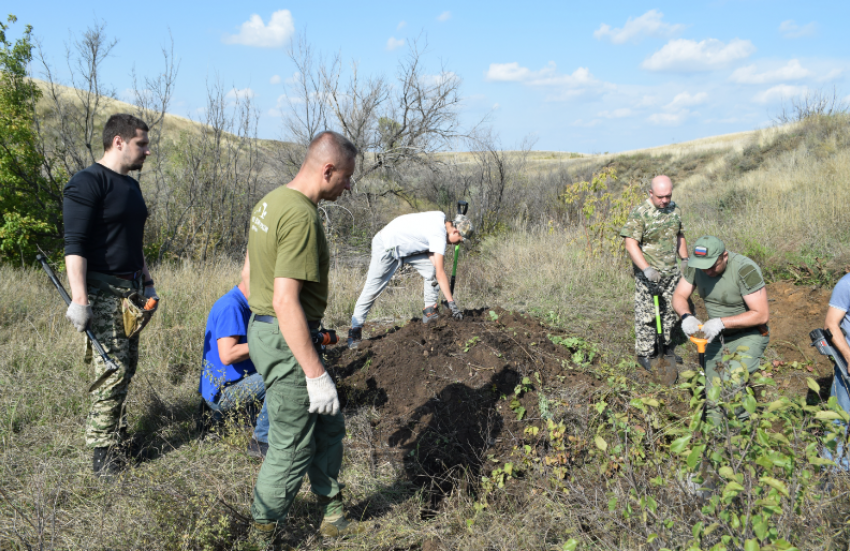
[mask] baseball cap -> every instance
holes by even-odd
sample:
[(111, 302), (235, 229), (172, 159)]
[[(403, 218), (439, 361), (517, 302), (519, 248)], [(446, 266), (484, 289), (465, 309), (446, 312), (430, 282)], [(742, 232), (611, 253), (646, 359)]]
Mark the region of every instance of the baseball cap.
[(461, 214), (457, 214), (454, 219), (453, 222), (454, 227), (457, 229), (464, 240), (468, 239), (472, 235), (474, 231), (473, 226), (471, 222), (465, 215)]
[(725, 252), (725, 245), (719, 238), (712, 236), (703, 236), (696, 240), (691, 251), (688, 266), (699, 269), (708, 269), (712, 267), (720, 256)]

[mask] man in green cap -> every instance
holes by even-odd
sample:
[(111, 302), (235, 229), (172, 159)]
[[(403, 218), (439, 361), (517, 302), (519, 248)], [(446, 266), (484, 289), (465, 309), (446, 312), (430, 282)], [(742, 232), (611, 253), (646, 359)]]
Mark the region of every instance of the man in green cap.
[[(677, 254), (682, 260), (682, 272), (687, 268), (688, 255), (680, 209), (672, 200), (672, 183), (669, 177), (660, 174), (651, 181), (647, 200), (632, 211), (620, 233), (633, 264), (635, 279), (635, 351), (638, 363), (649, 371), (652, 359), (660, 355), (668, 356), (681, 364), (681, 358), (675, 355), (675, 344), (673, 340), (673, 330), (678, 320), (671, 306), (672, 295), (680, 276), (676, 263)], [(663, 336), (662, 349), (656, 350), (656, 328), (654, 295), (658, 295)]]
[(268, 440), (269, 447), (254, 489), (252, 539), (265, 547), (273, 542), (279, 523), (283, 522), (301, 486), (304, 475), (308, 473), (312, 490), (324, 507), (324, 517), (319, 531), (327, 537), (354, 533), (363, 529), (345, 517), (338, 478), (343, 456), (342, 441), (346, 433), (335, 384), (324, 368), (316, 341), (328, 298), (329, 251), (317, 206), (321, 200), (334, 201), (351, 186), (357, 151), (350, 141), (338, 133), (326, 131), (317, 135), (309, 145), (306, 157), (298, 173), (291, 182), (272, 191), (260, 200), (252, 214), (248, 245), (251, 266), (249, 306), (252, 312), (247, 331), (252, 360), (266, 387), (266, 403), (270, 424)]
[[(682, 329), (688, 337), (701, 330), (708, 341), (705, 355), (706, 361), (705, 377), (707, 393), (721, 379), (728, 380), (737, 368), (744, 367), (750, 374), (758, 369), (760, 360), (769, 341), (769, 310), (765, 283), (760, 269), (751, 259), (739, 254), (727, 251), (723, 242), (715, 236), (703, 236), (697, 240), (691, 253), (688, 269), (676, 287), (673, 297), (673, 307), (682, 320)], [(710, 319), (703, 324), (690, 310), (688, 299), (696, 288), (703, 299)], [(724, 353), (725, 348), (738, 356), (730, 361), (729, 369), (721, 374), (716, 368)], [(720, 412), (709, 404), (707, 408), (709, 419), (716, 423), (720, 420)], [(747, 347), (739, 352), (738, 347)]]

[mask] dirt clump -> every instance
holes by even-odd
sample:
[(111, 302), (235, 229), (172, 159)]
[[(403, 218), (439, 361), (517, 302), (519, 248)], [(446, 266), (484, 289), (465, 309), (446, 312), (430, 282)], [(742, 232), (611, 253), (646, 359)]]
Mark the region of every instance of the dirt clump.
[(569, 340), (531, 317), (498, 309), (466, 311), (460, 322), (446, 315), (424, 326), (418, 319), (364, 339), (356, 349), (336, 348), (329, 355), (329, 364), (337, 379), (344, 408), (374, 407), (377, 414), (373, 419), (370, 445), (375, 456), (402, 462), (410, 479), (436, 491), (445, 491), (459, 479), (475, 480), (486, 471), (486, 466), (508, 458), (515, 446), (521, 443), (524, 428), (533, 423), (540, 425), (540, 392), (553, 387), (570, 389), (568, 400), (586, 406), (592, 393), (604, 385), (598, 379), (571, 367), (589, 367), (589, 355), (577, 340)]

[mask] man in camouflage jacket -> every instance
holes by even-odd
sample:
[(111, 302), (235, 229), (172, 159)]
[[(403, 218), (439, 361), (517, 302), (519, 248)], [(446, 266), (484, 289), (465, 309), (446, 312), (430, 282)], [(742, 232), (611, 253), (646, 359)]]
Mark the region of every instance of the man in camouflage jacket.
[[(682, 272), (687, 268), (688, 255), (680, 209), (672, 200), (672, 182), (667, 176), (659, 175), (652, 180), (647, 200), (632, 211), (620, 233), (625, 240), (625, 247), (632, 261), (635, 277), (635, 350), (638, 362), (646, 369), (650, 370), (650, 360), (661, 354), (675, 358), (680, 364), (682, 359), (674, 354), (675, 347), (672, 336), (678, 317), (672, 307), (672, 295), (681, 275), (676, 264), (677, 252), (682, 261)], [(662, 350), (656, 350), (656, 334), (655, 311), (653, 297), (656, 293), (659, 297), (659, 309), (661, 317), (663, 334)]]

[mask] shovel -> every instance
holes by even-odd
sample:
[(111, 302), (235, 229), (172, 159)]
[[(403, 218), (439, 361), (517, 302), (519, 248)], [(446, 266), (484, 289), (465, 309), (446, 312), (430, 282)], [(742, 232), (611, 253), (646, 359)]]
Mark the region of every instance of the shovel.
[[(706, 372), (705, 354), (708, 341), (708, 339), (696, 337), (692, 335), (688, 339), (697, 346), (699, 365), (702, 374), (707, 377)], [(704, 386), (704, 400), (707, 400), (707, 392)], [(703, 419), (704, 421), (707, 409), (704, 406), (703, 413)], [(699, 324), (699, 329), (702, 330), (703, 326)]]
[(655, 312), (656, 330), (656, 341), (655, 343), (656, 355), (651, 364), (652, 369), (660, 383), (669, 386), (675, 384), (678, 379), (678, 371), (676, 364), (675, 357), (668, 357), (663, 355), (663, 332), (660, 312), (659, 299), (659, 295), (657, 286), (653, 284), (652, 289)]

